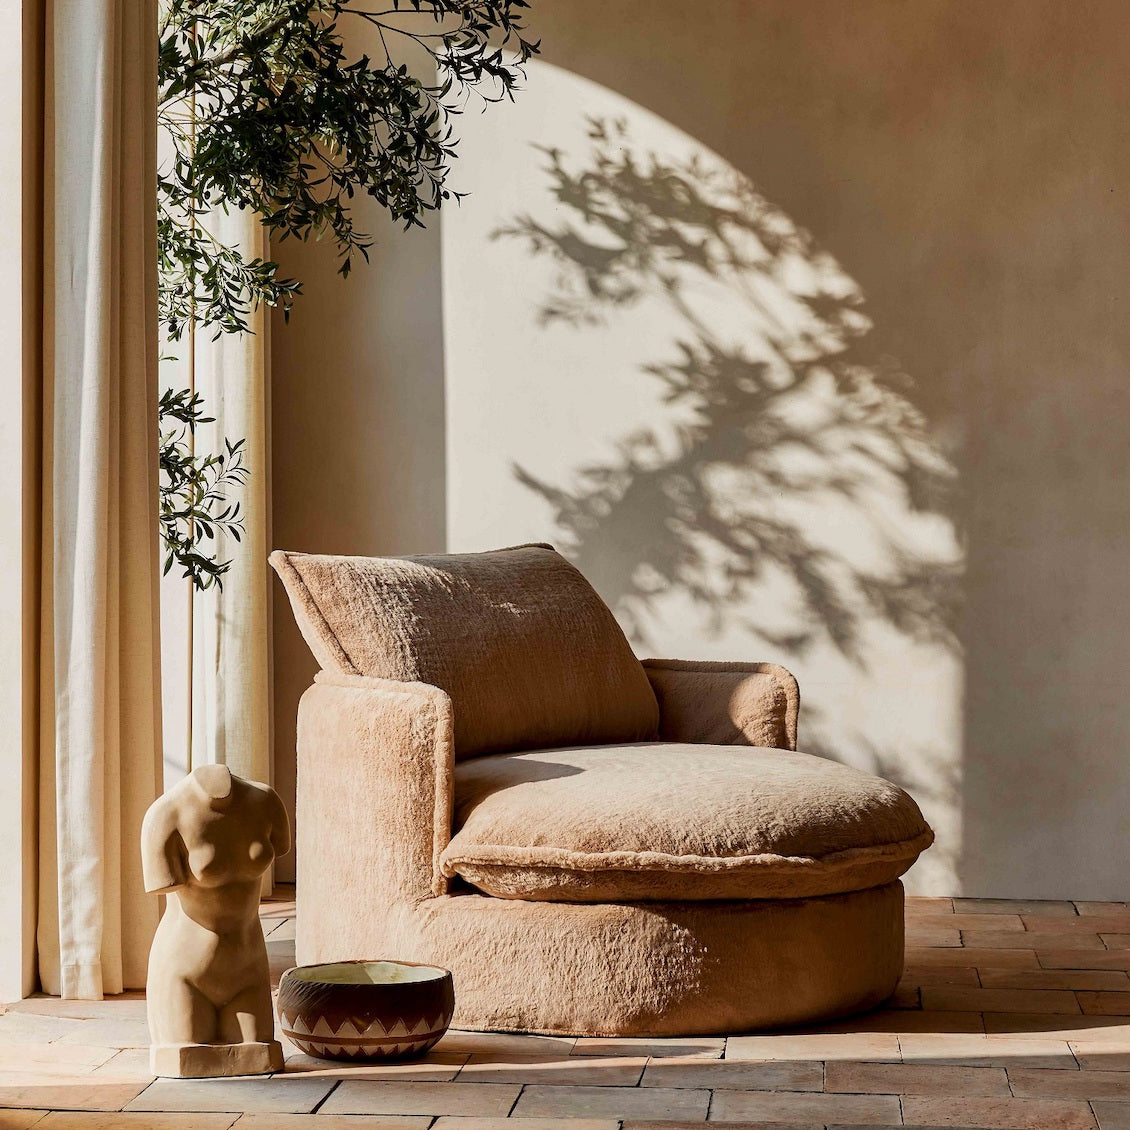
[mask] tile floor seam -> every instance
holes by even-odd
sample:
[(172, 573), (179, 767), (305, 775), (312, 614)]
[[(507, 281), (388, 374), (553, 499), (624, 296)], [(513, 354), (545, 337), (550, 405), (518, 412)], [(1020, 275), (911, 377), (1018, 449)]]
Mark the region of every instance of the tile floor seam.
[(321, 1108), (341, 1085), (345, 1079), (338, 1079), (314, 1106), (309, 1113), (312, 1114), (317, 1114)]
[[(154, 1077), (133, 1099), (129, 1100), (131, 1102), (141, 1098), (152, 1088), (158, 1083), (160, 1077)], [(124, 1110), (124, 1107), (129, 1103), (125, 1103), (119, 1108), (119, 1111)], [(237, 1112), (237, 1117), (243, 1113), (241, 1112)]]
[(505, 1117), (508, 1118), (512, 1117), (515, 1109), (526, 1089), (527, 1084), (521, 1084)]

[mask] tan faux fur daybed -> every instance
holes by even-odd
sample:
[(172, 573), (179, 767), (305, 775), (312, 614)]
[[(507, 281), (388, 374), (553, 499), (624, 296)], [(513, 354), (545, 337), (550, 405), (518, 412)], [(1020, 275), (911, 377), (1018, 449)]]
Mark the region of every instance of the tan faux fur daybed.
[(912, 798), (886, 781), (795, 750), (799, 697), (795, 679), (778, 665), (638, 661), (607, 607), (579, 572), (547, 545), (476, 554), (375, 559), (276, 552), (271, 558), (322, 671), (303, 698), (298, 718), (298, 961), (308, 963), (355, 958), (393, 958), (439, 964), (454, 972), (457, 1027), (587, 1035), (693, 1035), (771, 1028), (845, 1014), (880, 1004), (898, 984), (903, 959), (903, 873), (934, 838)]

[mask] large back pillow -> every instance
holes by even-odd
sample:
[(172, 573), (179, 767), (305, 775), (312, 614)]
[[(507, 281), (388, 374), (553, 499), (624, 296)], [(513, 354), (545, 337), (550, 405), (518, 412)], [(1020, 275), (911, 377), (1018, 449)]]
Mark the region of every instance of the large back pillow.
[(658, 731), (658, 705), (645, 671), (608, 608), (580, 572), (548, 545), (527, 545), (502, 550), (458, 555), (375, 558), (316, 555), (277, 551), (269, 559), (285, 585), (300, 630), (324, 670), (433, 684), (446, 691), (453, 701), (456, 757), (466, 757), (493, 751), (654, 740)]

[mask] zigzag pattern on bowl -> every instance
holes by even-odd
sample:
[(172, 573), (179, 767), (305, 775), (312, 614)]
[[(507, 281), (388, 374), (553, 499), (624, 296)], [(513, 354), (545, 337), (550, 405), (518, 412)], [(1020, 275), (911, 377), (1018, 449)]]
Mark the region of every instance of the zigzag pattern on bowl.
[(336, 1031), (324, 1017), (318, 1017), (311, 1027), (299, 1015), (292, 1019), (280, 1012), (281, 1027), (284, 1035), (306, 1054), (354, 1058), (368, 1058), (403, 1055), (426, 1050), (443, 1035), (450, 1021), (450, 1016), (437, 1015), (434, 1020), (423, 1018), (411, 1027), (402, 1019), (398, 1019), (388, 1028), (376, 1019), (361, 1030), (350, 1020), (344, 1021)]

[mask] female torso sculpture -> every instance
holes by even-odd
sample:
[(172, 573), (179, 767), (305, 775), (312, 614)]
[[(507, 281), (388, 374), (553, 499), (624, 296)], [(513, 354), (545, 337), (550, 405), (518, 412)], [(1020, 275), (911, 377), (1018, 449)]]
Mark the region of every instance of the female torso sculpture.
[(278, 795), (268, 786), (236, 777), (223, 765), (200, 766), (155, 802), (146, 814), (142, 832), (143, 867), (146, 891), (167, 894), (166, 910), (158, 926), (150, 956), (147, 990), (153, 1074), (183, 1077), (264, 1073), (282, 1069), (282, 1047), (275, 1041), (267, 952), (258, 914), (261, 877), (274, 858), (290, 850), (290, 824)]

